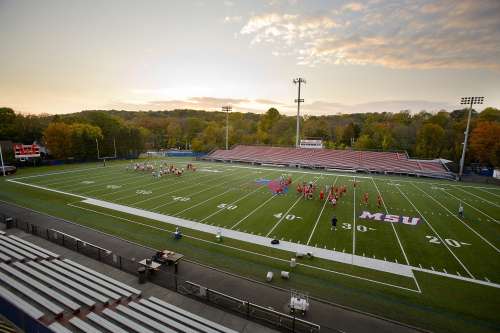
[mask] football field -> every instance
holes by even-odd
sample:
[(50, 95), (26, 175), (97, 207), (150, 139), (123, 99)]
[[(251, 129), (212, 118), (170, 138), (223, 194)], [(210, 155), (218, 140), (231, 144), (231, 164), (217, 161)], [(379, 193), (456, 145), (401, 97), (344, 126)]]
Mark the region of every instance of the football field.
[[(129, 237), (160, 249), (160, 239), (168, 239), (164, 246), (174, 247), (186, 241), (212, 251), (214, 255), (255, 261), (254, 269), (215, 259), (212, 265), (263, 281), (267, 270), (290, 270), (292, 284), (295, 274), (304, 278), (312, 277), (393, 296), (404, 295), (410, 299), (426, 295), (425, 307), (433, 297), (438, 297), (440, 287), (448, 285), (459, 290), (466, 287), (479, 288), (479, 295), (488, 307), (497, 306), (500, 287), (500, 188), (491, 185), (469, 184), (429, 179), (379, 176), (222, 163), (194, 162), (197, 171), (185, 171), (182, 176), (166, 175), (159, 178), (153, 176), (151, 171), (133, 171), (130, 162), (116, 162), (103, 166), (94, 164), (18, 175), (7, 180), (13, 187), (36, 194), (41, 206), (45, 196), (64, 197), (64, 210), (76, 214), (92, 214), (98, 221), (87, 222), (93, 227), (125, 237)], [(326, 200), (319, 200), (318, 192), (329, 187), (346, 186), (347, 190), (334, 206)], [(269, 184), (281, 177), (291, 177), (292, 183), (285, 194), (274, 194)], [(186, 168), (187, 159), (172, 159), (139, 160), (157, 167), (164, 163)], [(297, 193), (296, 186), (303, 183), (313, 183), (316, 189), (313, 199), (307, 199)], [(328, 298), (328, 294), (301, 280), (298, 287), (318, 296)], [(311, 253), (313, 259), (306, 255), (297, 259), (298, 266), (290, 269), (288, 261), (298, 253)], [(177, 225), (183, 233), (183, 239), (174, 242), (171, 235)], [(454, 299), (440, 300), (436, 306), (446, 308)], [(335, 215), (338, 220), (336, 231), (331, 229), (331, 219)], [(464, 207), (464, 218), (457, 215), (460, 204)], [(279, 245), (271, 245), (271, 239), (281, 240)], [(216, 240), (216, 233), (222, 234), (222, 243)], [(468, 305), (460, 298), (460, 309)], [(377, 204), (377, 195), (383, 198), (382, 204)], [(364, 195), (368, 195), (368, 203), (363, 202)], [(194, 249), (191, 258), (197, 259)]]

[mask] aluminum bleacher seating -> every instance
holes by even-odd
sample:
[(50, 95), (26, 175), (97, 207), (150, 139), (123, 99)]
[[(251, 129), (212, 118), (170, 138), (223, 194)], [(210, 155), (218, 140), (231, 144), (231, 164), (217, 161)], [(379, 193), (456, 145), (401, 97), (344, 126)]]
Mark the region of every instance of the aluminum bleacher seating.
[(37, 256), (14, 245), (8, 242), (4, 241), (0, 239), (0, 246), (7, 248), (12, 251), (16, 252), (23, 256), (32, 260), (36, 260), (37, 258)]
[(49, 259), (50, 257), (49, 255), (45, 253), (27, 245), (18, 241), (13, 238), (4, 236), (0, 236), (0, 240), (5, 241), (5, 242), (13, 245), (40, 258), (45, 259)]
[(83, 271), (87, 272), (113, 284), (136, 295), (140, 296), (142, 292), (140, 290), (136, 289), (116, 280), (111, 278), (110, 277), (90, 269), (75, 262), (68, 259), (67, 259), (62, 260), (66, 263), (78, 268)]
[(134, 321), (127, 318), (122, 315), (115, 312), (107, 308), (102, 311), (103, 314), (117, 322), (121, 325), (122, 325), (135, 332), (140, 333), (155, 333)]
[(25, 260), (25, 257), (18, 253), (0, 245), (0, 253), (2, 253), (9, 256), (14, 259), (22, 261)]
[(107, 320), (96, 314), (91, 312), (87, 316), (88, 319), (96, 324), (101, 327), (105, 329), (109, 332), (118, 333), (127, 333), (127, 331), (126, 331), (115, 324)]
[(217, 150), (208, 155), (205, 159), (217, 161), (230, 161), (265, 164), (292, 165), (297, 165), (305, 167), (352, 170), (361, 170), (384, 173), (387, 172), (411, 174), (416, 174), (426, 176), (436, 176), (449, 178), (451, 175), (446, 169), (440, 161), (422, 161), (409, 159), (407, 154), (396, 152), (361, 151), (345, 150), (323, 149), (292, 148), (238, 145), (230, 150)]
[(88, 280), (69, 271), (64, 268), (54, 264), (50, 261), (41, 261), (42, 264), (46, 266), (52, 270), (64, 275), (74, 281), (84, 285), (114, 300), (118, 300), (122, 297), (120, 295), (106, 288), (102, 287), (96, 283), (92, 281)]
[(97, 329), (93, 326), (77, 317), (74, 317), (69, 320), (70, 323), (81, 331), (82, 331), (85, 333), (100, 333), (103, 332)]
[(179, 330), (183, 332), (191, 332), (194, 330), (180, 323), (174, 319), (167, 317), (160, 313), (155, 311), (152, 309), (138, 303), (132, 302), (128, 306), (142, 313), (143, 314), (155, 319), (171, 327), (174, 327)]
[(22, 294), (29, 299), (34, 302), (45, 308), (55, 315), (58, 316), (62, 315), (64, 310), (59, 306), (38, 293), (22, 284), (11, 278), (5, 274), (0, 272), (0, 280), (3, 284), (8, 286), (13, 289)]
[(99, 301), (105, 304), (109, 302), (109, 298), (82, 285), (76, 281), (67, 278), (55, 272), (48, 267), (42, 266), (41, 264), (31, 261), (27, 263), (34, 268), (52, 277), (57, 280), (62, 282), (78, 291)]
[(20, 243), (24, 244), (30, 247), (46, 254), (51, 257), (55, 258), (59, 258), (60, 256), (48, 250), (38, 246), (34, 244), (24, 240), (14, 235), (10, 235), (9, 237), (15, 240)]
[(91, 308), (95, 306), (96, 302), (78, 292), (74, 289), (64, 285), (64, 284), (53, 279), (22, 263), (17, 262), (13, 265), (41, 281), (63, 292), (79, 302), (80, 303), (85, 305)]
[[(168, 333), (175, 333), (176, 331), (166, 326), (159, 323), (158, 324), (158, 319), (154, 318), (150, 318), (139, 313), (127, 307), (121, 305), (117, 305), (117, 310), (138, 321), (145, 325), (146, 325), (161, 332)], [(178, 326), (177, 329), (179, 329)]]
[(3, 253), (0, 252), (0, 261), (5, 262), (10, 262), (11, 260), (11, 258)]
[(3, 271), (7, 272), (17, 279), (23, 281), (26, 285), (43, 293), (47, 296), (57, 301), (70, 309), (75, 312), (80, 310), (81, 306), (53, 289), (35, 280), (24, 274), (18, 270), (9, 265), (0, 262), (0, 267)]
[(7, 289), (0, 285), (0, 297), (6, 299), (34, 319), (38, 320), (44, 317), (44, 313), (34, 306), (24, 300), (20, 297), (13, 293)]
[(73, 332), (62, 325), (58, 322), (53, 322), (52, 324), (48, 326), (53, 332), (58, 333), (71, 333)]

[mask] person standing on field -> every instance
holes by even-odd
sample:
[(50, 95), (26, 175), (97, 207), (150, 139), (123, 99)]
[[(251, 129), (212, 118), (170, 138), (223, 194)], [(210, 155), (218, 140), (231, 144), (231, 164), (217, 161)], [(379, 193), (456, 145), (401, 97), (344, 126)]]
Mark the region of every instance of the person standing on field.
[(336, 216), (334, 215), (331, 220), (331, 230), (337, 231), (335, 230), (337, 230), (336, 225), (337, 225), (337, 221), (338, 221)]
[(461, 202), (460, 201), (458, 212), (459, 217), (462, 218), (464, 217), (464, 208)]

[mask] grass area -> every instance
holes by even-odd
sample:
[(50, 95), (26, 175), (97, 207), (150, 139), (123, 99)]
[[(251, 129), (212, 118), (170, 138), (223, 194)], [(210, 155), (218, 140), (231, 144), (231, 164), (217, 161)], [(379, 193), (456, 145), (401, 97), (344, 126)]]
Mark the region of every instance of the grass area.
[[(500, 294), (499, 285), (484, 285), (477, 282), (500, 284), (500, 226), (500, 188), (426, 179), (331, 173), (292, 169), (280, 169), (216, 163), (195, 163), (198, 170), (179, 177), (169, 175), (155, 180), (149, 172), (127, 170), (128, 162), (112, 162), (105, 168), (98, 164), (71, 165), (19, 170), (17, 176), (1, 180), (0, 199), (54, 215), (158, 249), (168, 248), (184, 254), (191, 259), (261, 281), (268, 270), (292, 270), (291, 280), (274, 280), (273, 285), (307, 291), (314, 296), (404, 322), (433, 330), (455, 332), (494, 332), (500, 328), (498, 313)], [(414, 267), (414, 278), (321, 258), (299, 259), (297, 268), (290, 269), (288, 262), (293, 253), (226, 237), (222, 243), (216, 243), (214, 234), (183, 228), (184, 238), (176, 242), (171, 236), (175, 226), (157, 220), (84, 203), (83, 199), (67, 194), (73, 194), (210, 225), (239, 231), (251, 235), (260, 235), (346, 254)], [(318, 199), (317, 191), (313, 200), (306, 200), (295, 192), (296, 183), (313, 182), (319, 190), (329, 185), (348, 187), (336, 207)], [(266, 184), (256, 179), (274, 180), (283, 174), (291, 175), (293, 182), (287, 195), (273, 195)], [(363, 211), (419, 218), (417, 225), (379, 221), (360, 217)], [(337, 231), (330, 230), (330, 218), (335, 214), (339, 221)], [(185, 167), (187, 159), (171, 159), (167, 162)], [(465, 218), (458, 218), (457, 212), (460, 201), (465, 209)], [(368, 193), (369, 201), (366, 205), (361, 200), (364, 193)], [(380, 193), (384, 203), (379, 207), (376, 199)], [(157, 166), (162, 160), (151, 160)]]

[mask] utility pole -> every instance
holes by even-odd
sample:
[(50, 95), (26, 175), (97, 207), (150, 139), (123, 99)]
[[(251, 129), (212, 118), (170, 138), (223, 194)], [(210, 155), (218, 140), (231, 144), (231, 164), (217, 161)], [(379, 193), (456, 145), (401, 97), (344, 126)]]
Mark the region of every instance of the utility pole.
[(293, 83), (298, 85), (298, 97), (299, 98), (295, 99), (295, 103), (297, 103), (297, 113), (296, 134), (296, 148), (299, 148), (300, 144), (300, 103), (304, 102), (304, 99), (301, 99), (301, 87), (302, 83), (306, 84), (306, 80), (300, 77), (299, 78), (293, 79)]
[(483, 104), (484, 98), (485, 97), (462, 97), (461, 99), (461, 103), (459, 104), (465, 105), (469, 105), (467, 125), (466, 127), (466, 131), (464, 132), (465, 136), (463, 144), (463, 149), (461, 158), (460, 162), (459, 179), (461, 180), (463, 175), (463, 171), (466, 151), (469, 133), (470, 124), (472, 109), (474, 104)]
[(226, 150), (228, 150), (228, 128), (229, 130), (228, 123), (228, 115), (231, 110), (232, 112), (232, 107), (228, 105), (229, 106), (222, 106), (222, 111), (224, 112), (225, 110), (226, 114)]

